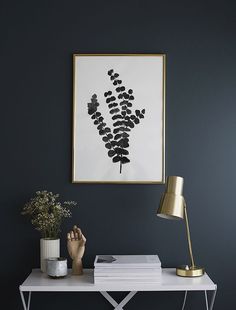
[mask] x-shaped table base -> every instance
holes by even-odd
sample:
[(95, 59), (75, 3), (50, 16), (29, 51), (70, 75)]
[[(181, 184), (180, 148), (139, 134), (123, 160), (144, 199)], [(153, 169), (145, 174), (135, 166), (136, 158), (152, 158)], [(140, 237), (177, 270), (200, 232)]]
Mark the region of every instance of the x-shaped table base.
[(114, 308), (116, 310), (123, 310), (123, 308), (131, 299), (137, 292), (138, 291), (133, 291), (129, 292), (126, 296), (119, 304), (105, 291), (101, 291), (100, 293), (105, 297), (103, 298), (106, 298)]

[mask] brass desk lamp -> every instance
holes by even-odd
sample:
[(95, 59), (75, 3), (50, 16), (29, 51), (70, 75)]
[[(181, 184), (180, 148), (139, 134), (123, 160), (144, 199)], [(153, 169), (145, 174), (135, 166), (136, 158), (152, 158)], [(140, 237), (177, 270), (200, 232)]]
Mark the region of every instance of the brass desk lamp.
[(184, 198), (182, 195), (184, 178), (177, 176), (168, 176), (166, 190), (160, 201), (160, 205), (157, 211), (157, 215), (162, 218), (178, 220), (176, 219), (184, 219), (185, 221), (187, 233), (189, 252), (191, 260), (191, 266), (185, 265), (176, 268), (176, 275), (184, 277), (196, 277), (204, 275), (204, 268), (196, 266), (194, 261), (191, 242), (189, 226), (187, 212), (186, 203)]

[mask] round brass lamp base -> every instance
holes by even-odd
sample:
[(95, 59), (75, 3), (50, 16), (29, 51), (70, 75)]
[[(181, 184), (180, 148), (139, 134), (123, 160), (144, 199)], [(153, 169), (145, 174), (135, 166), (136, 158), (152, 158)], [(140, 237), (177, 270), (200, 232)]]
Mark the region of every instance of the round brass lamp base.
[(199, 277), (205, 274), (204, 268), (197, 266), (192, 266), (184, 265), (177, 268), (176, 269), (176, 273), (178, 276), (187, 277)]

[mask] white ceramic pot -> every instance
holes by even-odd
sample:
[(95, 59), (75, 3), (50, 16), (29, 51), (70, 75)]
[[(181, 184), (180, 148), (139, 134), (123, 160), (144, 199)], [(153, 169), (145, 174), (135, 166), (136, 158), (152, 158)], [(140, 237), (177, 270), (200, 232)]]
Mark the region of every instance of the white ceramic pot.
[(60, 239), (41, 238), (40, 241), (40, 260), (41, 270), (42, 272), (46, 272), (46, 259), (51, 258), (55, 258), (60, 257)]
[(58, 258), (49, 258), (46, 260), (47, 266), (47, 275), (53, 278), (58, 278), (65, 277), (67, 274), (67, 259), (65, 258), (60, 257)]

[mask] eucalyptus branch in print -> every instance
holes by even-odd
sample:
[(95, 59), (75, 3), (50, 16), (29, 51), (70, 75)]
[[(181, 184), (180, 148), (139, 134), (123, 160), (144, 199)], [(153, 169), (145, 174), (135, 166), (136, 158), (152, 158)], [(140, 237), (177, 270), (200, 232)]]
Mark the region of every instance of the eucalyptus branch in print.
[(110, 114), (113, 121), (113, 130), (107, 126), (101, 114), (98, 110), (99, 104), (96, 93), (92, 96), (91, 100), (88, 104), (88, 113), (96, 126), (100, 136), (101, 136), (106, 148), (108, 149), (108, 156), (112, 159), (113, 163), (120, 163), (120, 173), (122, 173), (122, 165), (125, 164), (130, 163), (129, 154), (129, 141), (131, 130), (140, 123), (140, 120), (144, 118), (145, 113), (145, 109), (137, 110), (133, 113), (131, 109), (133, 105), (134, 97), (132, 88), (127, 90), (119, 78), (119, 74), (112, 69), (107, 72), (110, 79), (115, 88), (116, 95), (110, 90), (104, 93)]

